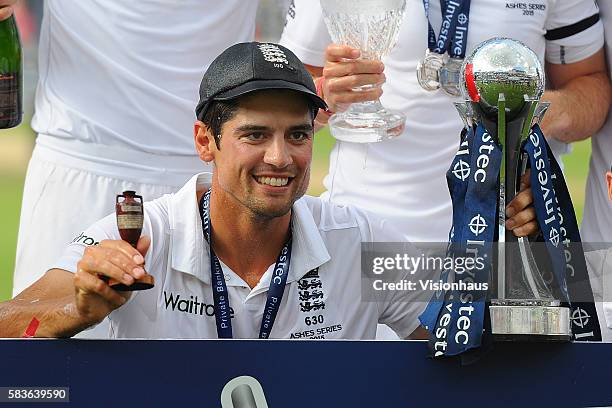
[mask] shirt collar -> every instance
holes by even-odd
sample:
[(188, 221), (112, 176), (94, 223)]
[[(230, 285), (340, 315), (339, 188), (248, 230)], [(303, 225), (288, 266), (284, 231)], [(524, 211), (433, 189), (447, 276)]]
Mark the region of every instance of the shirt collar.
[(197, 192), (207, 190), (212, 185), (212, 174), (207, 172), (195, 175), (176, 193), (172, 195), (168, 211), (170, 230), (171, 265), (173, 269), (190, 274), (208, 283), (210, 282), (210, 274), (207, 267), (205, 274), (202, 268), (205, 260), (209, 260), (209, 247), (204, 239), (197, 197)]
[[(171, 264), (173, 269), (192, 275), (205, 283), (210, 284), (210, 256), (209, 247), (203, 236), (203, 232), (197, 198), (197, 192), (209, 189), (213, 178), (211, 173), (201, 173), (194, 176), (176, 193), (170, 198), (169, 217), (171, 244)], [(300, 199), (294, 203), (292, 210), (292, 233), (293, 237), (291, 263), (287, 283), (300, 279), (305, 274), (329, 261), (331, 257), (320, 235), (319, 230), (310, 210), (304, 200)]]

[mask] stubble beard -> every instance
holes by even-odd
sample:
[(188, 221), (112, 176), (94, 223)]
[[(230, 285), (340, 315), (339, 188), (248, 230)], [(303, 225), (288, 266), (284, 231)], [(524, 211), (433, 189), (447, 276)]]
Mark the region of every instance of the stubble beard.
[[(310, 172), (308, 169), (303, 175), (301, 179), (301, 183), (297, 188), (296, 192), (285, 205), (275, 208), (271, 208), (265, 204), (262, 200), (255, 199), (252, 194), (248, 194), (245, 205), (251, 212), (256, 220), (260, 221), (267, 221), (287, 215), (291, 210), (294, 203), (302, 197), (303, 197), (306, 192), (309, 182)], [(297, 177), (292, 182), (294, 183), (298, 182)]]

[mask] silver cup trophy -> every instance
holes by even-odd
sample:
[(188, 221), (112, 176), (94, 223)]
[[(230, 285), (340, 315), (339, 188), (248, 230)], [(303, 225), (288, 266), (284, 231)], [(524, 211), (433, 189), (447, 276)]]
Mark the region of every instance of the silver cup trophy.
[[(389, 53), (396, 43), (406, 4), (406, 0), (320, 0), (325, 22), (332, 39), (336, 43), (348, 45), (361, 50), (361, 58), (368, 59), (380, 59)], [(352, 104), (345, 112), (338, 112), (330, 118), (329, 123), (332, 135), (338, 140), (359, 143), (368, 143), (377, 142), (398, 136), (403, 132), (406, 118), (402, 113), (384, 108), (379, 100)], [(355, 88), (357, 92), (372, 89), (372, 84)]]
[(543, 118), (549, 104), (539, 101), (543, 93), (545, 84), (545, 74), (537, 55), (520, 41), (504, 38), (493, 38), (480, 44), (465, 61), (462, 67), (462, 92), (467, 102), (455, 104), (465, 124), (482, 123), (490, 134), (496, 137), (503, 150), (499, 184), (499, 244), (497, 248), (497, 266), (491, 278), (490, 307), (491, 328), (493, 336), (501, 340), (548, 340), (569, 341), (571, 336), (569, 308), (560, 306), (560, 301), (553, 296), (551, 272), (538, 270), (528, 238), (518, 238), (510, 231), (505, 228), (505, 208), (517, 193), (521, 175), (525, 172), (528, 158), (521, 154), (521, 143), (528, 137), (531, 127)]

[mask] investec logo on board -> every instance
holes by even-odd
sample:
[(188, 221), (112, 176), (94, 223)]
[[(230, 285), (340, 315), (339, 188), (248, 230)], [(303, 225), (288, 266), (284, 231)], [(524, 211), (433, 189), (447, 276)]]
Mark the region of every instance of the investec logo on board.
[[(189, 295), (189, 299), (182, 295), (164, 291), (164, 303), (166, 310), (170, 310), (174, 312), (179, 312), (196, 315), (211, 317), (215, 316), (215, 309), (214, 304), (210, 303), (210, 304), (199, 300), (198, 296)], [(230, 306), (230, 318), (234, 318), (234, 311)]]

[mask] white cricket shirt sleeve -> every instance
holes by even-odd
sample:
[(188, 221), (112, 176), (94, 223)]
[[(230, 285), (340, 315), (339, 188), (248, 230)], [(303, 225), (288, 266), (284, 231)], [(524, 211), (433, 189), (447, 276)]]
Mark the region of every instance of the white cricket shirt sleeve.
[(288, 11), (285, 27), (280, 40), (280, 44), (291, 50), (306, 64), (319, 67), (323, 67), (325, 61), (324, 57), (326, 48), (332, 41), (325, 24), (322, 16), (322, 12), (319, 1), (305, 0), (294, 0)]
[[(420, 324), (418, 317), (426, 307), (428, 299), (423, 296), (424, 292), (417, 287), (412, 290), (407, 288), (395, 290), (375, 290), (372, 286), (373, 295), (376, 300), (379, 316), (378, 323), (388, 325), (401, 338), (407, 338)], [(362, 243), (375, 242), (377, 246), (385, 244), (384, 240), (395, 228), (387, 219), (352, 208), (361, 231)], [(402, 253), (416, 258), (420, 256), (420, 251), (412, 244), (408, 242), (402, 242)], [(386, 280), (390, 282), (415, 281), (414, 276), (407, 276), (411, 273), (407, 270), (394, 275)], [(439, 272), (427, 272), (430, 276), (422, 275), (423, 271), (416, 271), (418, 278), (423, 280), (434, 277)], [(395, 232), (390, 236), (401, 236), (401, 232)], [(388, 243), (395, 248), (398, 243)], [(380, 278), (385, 280), (384, 273)]]
[(99, 245), (102, 240), (114, 240), (121, 239), (117, 227), (115, 214), (110, 214), (92, 225), (75, 237), (71, 243), (66, 247), (61, 256), (52, 267), (52, 269), (62, 269), (74, 273), (77, 271), (77, 264), (82, 257), (86, 247)]
[(546, 22), (546, 61), (555, 64), (568, 64), (578, 62), (592, 56), (604, 46), (603, 25), (599, 18), (599, 9), (593, 0), (558, 0), (549, 3), (550, 8)]

